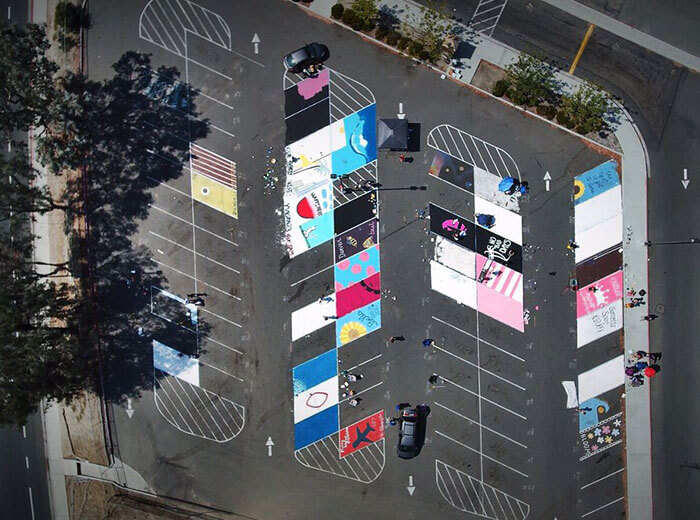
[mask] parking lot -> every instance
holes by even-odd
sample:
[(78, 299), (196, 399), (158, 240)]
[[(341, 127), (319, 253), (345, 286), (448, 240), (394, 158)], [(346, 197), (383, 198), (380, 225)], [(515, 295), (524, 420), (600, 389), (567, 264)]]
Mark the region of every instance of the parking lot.
[[(291, 3), (271, 0), (257, 4), (201, 2), (202, 9), (178, 2), (160, 1), (147, 6), (132, 2), (118, 8), (105, 1), (95, 11), (95, 24), (110, 21), (116, 28), (112, 35), (91, 36), (90, 74), (99, 77), (121, 53), (134, 47), (153, 54), (152, 65), (176, 66), (193, 89), (198, 120), (207, 121), (209, 135), (189, 143), (192, 156), (181, 177), (163, 182), (154, 178), (153, 202), (132, 243), (146, 248), (168, 283), (149, 288), (152, 314), (168, 325), (170, 345), (152, 331), (155, 385), (133, 404), (133, 416), (116, 409), (116, 435), (122, 461), (136, 469), (156, 492), (255, 517), (334, 517), (361, 514), (369, 518), (387, 518), (387, 514), (462, 518), (467, 513), (498, 519), (569, 515), (558, 505), (577, 496), (576, 517), (603, 518), (617, 507), (623, 473), (620, 444), (592, 455), (580, 437), (589, 425), (602, 430), (593, 437), (613, 436), (620, 404), (616, 389), (598, 396), (603, 410), (592, 424), (567, 406), (561, 383), (601, 364), (620, 346), (610, 335), (577, 350), (575, 293), (566, 291), (577, 259), (565, 246), (574, 237), (573, 184), (576, 177), (609, 160), (573, 137), (482, 97), (337, 28), (307, 16)], [(330, 46), (327, 113), (318, 131), (357, 117), (373, 130), (377, 118), (396, 117), (400, 102), (419, 137), (420, 149), (409, 154), (414, 162), (400, 162), (396, 153), (376, 149), (358, 164), (336, 144), (316, 158), (313, 143), (302, 150), (313, 163), (340, 151), (346, 185), (355, 189), (367, 180), (380, 183), (382, 190), (344, 192), (337, 179), (328, 178), (328, 197), (331, 222), (290, 221), (285, 182), (286, 149), (314, 132), (290, 122), (284, 92), (300, 81), (284, 77), (280, 57), (313, 38)], [(426, 443), (418, 458), (405, 462), (396, 456), (397, 428), (387, 423), (398, 403), (430, 405)], [(514, 171), (531, 186), (529, 195), (499, 207), (492, 182)], [(473, 227), (473, 246), (466, 245), (441, 225), (449, 219)], [(364, 376), (350, 386), (362, 400), (353, 408), (341, 385), (344, 370)], [(483, 251), (497, 246), (514, 259), (500, 273)], [(492, 232), (474, 225), (476, 212), (500, 211)], [(377, 432), (366, 446), (349, 448), (367, 423)], [(187, 294), (204, 293), (205, 306), (186, 306)], [(267, 170), (280, 179), (274, 190), (265, 189)], [(304, 394), (320, 385), (330, 400)], [(552, 173), (551, 191), (541, 181), (546, 171)], [(261, 38), (258, 55), (251, 42), (254, 33)]]

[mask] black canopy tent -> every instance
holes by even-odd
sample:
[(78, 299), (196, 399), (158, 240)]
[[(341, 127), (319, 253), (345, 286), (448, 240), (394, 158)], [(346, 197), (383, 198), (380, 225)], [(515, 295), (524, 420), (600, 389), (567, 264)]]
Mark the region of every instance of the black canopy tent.
[(404, 119), (379, 119), (377, 135), (378, 145), (378, 149), (400, 150), (405, 151), (408, 147), (408, 121)]

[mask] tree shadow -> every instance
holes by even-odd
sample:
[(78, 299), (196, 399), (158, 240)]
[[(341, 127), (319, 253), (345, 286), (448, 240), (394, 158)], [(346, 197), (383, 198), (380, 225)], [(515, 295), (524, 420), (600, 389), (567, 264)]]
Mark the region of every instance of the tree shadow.
[[(107, 80), (96, 82), (79, 75), (67, 76), (64, 81), (68, 131), (45, 136), (40, 145), (48, 157), (48, 167), (62, 172), (66, 166), (83, 169), (83, 176), (68, 181), (65, 197), (71, 209), (66, 220), (70, 226), (76, 216), (83, 215), (88, 226), (84, 233), (69, 229), (75, 275), (83, 279), (88, 309), (85, 318), (89, 332), (81, 338), (87, 352), (99, 344), (98, 362), (102, 381), (97, 390), (108, 402), (121, 403), (128, 397), (139, 397), (143, 389), (151, 389), (154, 383), (153, 340), (157, 340), (189, 356), (199, 357), (201, 341), (210, 333), (210, 326), (200, 319), (197, 327), (188, 324), (184, 301), (165, 298), (172, 308), (154, 310), (154, 295), (160, 303), (161, 289), (167, 289), (168, 283), (145, 247), (134, 246), (133, 240), (141, 222), (147, 218), (154, 199), (152, 191), (158, 184), (181, 177), (189, 158), (189, 145), (209, 134), (208, 121), (199, 119), (195, 101), (198, 93), (179, 79), (179, 72), (174, 67), (151, 69), (149, 55), (128, 51), (113, 66), (115, 74)], [(79, 99), (77, 106), (68, 105), (72, 97)]]

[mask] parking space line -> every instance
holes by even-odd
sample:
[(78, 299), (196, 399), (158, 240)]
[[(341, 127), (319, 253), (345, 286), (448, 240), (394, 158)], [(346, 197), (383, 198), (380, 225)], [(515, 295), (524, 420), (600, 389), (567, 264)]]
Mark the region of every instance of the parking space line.
[(187, 273), (183, 272), (160, 261), (152, 257), (151, 260), (155, 263), (193, 280), (213, 289), (221, 293), (242, 302), (241, 298), (219, 288), (193, 276)]
[(604, 505), (586, 513), (580, 516), (583, 518), (599, 511), (607, 507), (623, 500), (624, 500), (625, 497), (623, 496)]
[(330, 269), (334, 267), (334, 264), (332, 264), (298, 281), (291, 284), (290, 287), (293, 287), (297, 285)]
[(445, 321), (433, 315), (432, 318), (439, 322), (452, 328), (468, 336), (508, 355), (522, 362), (526, 362), (524, 359), (485, 340), (481, 339), (476, 336)]
[(478, 426), (499, 436), (523, 448), (527, 449), (527, 446), (505, 435), (482, 424), (477, 421), (466, 416), (438, 402), (434, 401), (435, 405), (460, 417)]
[[(243, 423), (240, 427), (239, 426), (237, 420), (235, 419), (223, 401), (223, 399), (220, 395), (216, 394), (212, 394), (217, 397), (224, 408), (227, 412), (229, 416), (234, 424), (239, 429), (239, 433), (241, 431), (244, 425)], [(231, 401), (230, 402), (235, 406), (237, 405)], [(230, 426), (229, 429), (231, 429)], [(245, 419), (244, 422), (245, 424)]]
[(620, 469), (603, 477), (600, 478), (585, 485), (580, 488), (582, 490), (615, 475), (625, 470), (624, 466), (623, 468)]
[[(170, 377), (166, 377), (165, 379), (175, 395), (180, 402), (182, 406), (185, 410), (194, 423), (194, 426), (196, 426), (200, 432), (202, 436), (206, 436), (206, 435), (190, 411), (189, 408), (182, 399), (179, 393), (173, 384), (169, 381)], [(173, 376), (172, 379), (176, 380), (181, 387), (183, 385), (179, 382), (179, 378)], [(194, 406), (194, 402), (190, 400)]]
[(435, 433), (471, 451), (478, 454), (482, 457), (498, 464), (526, 478), (529, 478), (528, 475), (510, 466), (471, 447), (441, 432), (436, 430)]
[(207, 363), (203, 361), (199, 360), (199, 363), (204, 366), (205, 366), (222, 373), (241, 382), (245, 381), (243, 379), (232, 374), (228, 372)]
[[(199, 311), (206, 313), (215, 317), (221, 320), (231, 324), (239, 328), (243, 326), (233, 321), (213, 312), (202, 307), (200, 307)], [(243, 353), (235, 349), (226, 345), (215, 340), (211, 340), (225, 347), (235, 351), (241, 354)]]
[[(196, 434), (189, 423), (181, 413), (179, 408), (170, 396), (170, 392), (164, 391), (168, 399), (171, 403), (175, 410), (182, 419), (184, 424), (188, 427), (193, 435), (197, 435)], [(170, 376), (167, 376), (161, 379), (161, 381), (166, 381), (171, 389), (179, 400), (183, 406), (194, 422), (194, 419), (189, 411), (178, 395), (173, 386), (168, 380)], [(195, 421), (195, 426), (200, 430), (200, 434), (204, 437), (204, 433)], [(162, 384), (160, 388), (164, 388)]]
[[(227, 436), (222, 429), (219, 424), (211, 413), (210, 409), (209, 408), (204, 402), (199, 394), (195, 394), (202, 405), (202, 406), (207, 412), (209, 416), (212, 420), (221, 434), (222, 438), (224, 438)], [(211, 401), (210, 399), (210, 404), (214, 404)], [(214, 435), (213, 431), (211, 435)]]
[(524, 420), (528, 420), (526, 417), (510, 409), (476, 393), (442, 376), (441, 377), (442, 380), (476, 397), (481, 400), (485, 401), (514, 415)]
[[(233, 241), (210, 231), (198, 225), (194, 224), (193, 227), (197, 229), (207, 233), (217, 238), (234, 246), (238, 247), (240, 245)], [(192, 222), (171, 213), (151, 203), (150, 207), (159, 211), (187, 224), (192, 225)]]
[(382, 357), (382, 353), (372, 357), (354, 366), (347, 369), (349, 371), (351, 371), (379, 358)]
[(234, 107), (226, 103), (206, 94), (200, 91), (197, 91), (197, 95), (200, 96), (204, 97), (221, 105), (231, 110), (234, 110)]
[(215, 264), (220, 266), (237, 274), (241, 274), (239, 271), (222, 263), (217, 261), (210, 257), (201, 253), (195, 251), (195, 250), (169, 239), (164, 236), (157, 233), (149, 230), (149, 233), (157, 237), (185, 250), (193, 253), (200, 257), (208, 260)]
[(465, 363), (491, 375), (505, 382), (510, 384), (523, 391), (527, 389), (509, 380), (482, 367), (447, 350), (437, 345), (433, 345), (433, 349), (441, 351)]

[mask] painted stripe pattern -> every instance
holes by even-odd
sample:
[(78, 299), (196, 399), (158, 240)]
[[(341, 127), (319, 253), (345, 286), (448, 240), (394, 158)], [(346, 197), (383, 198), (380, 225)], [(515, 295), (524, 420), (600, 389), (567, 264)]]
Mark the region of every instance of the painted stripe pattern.
[(190, 150), (191, 168), (194, 173), (198, 173), (236, 190), (236, 166), (234, 162), (219, 155), (196, 144), (190, 143)]

